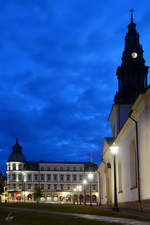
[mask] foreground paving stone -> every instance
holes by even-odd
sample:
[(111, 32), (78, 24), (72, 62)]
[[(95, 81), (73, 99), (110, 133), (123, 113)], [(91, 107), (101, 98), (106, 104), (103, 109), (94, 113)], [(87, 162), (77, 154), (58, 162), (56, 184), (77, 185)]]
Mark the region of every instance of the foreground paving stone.
[(52, 215), (63, 215), (76, 217), (81, 218), (93, 220), (102, 221), (112, 223), (118, 223), (126, 225), (150, 225), (150, 222), (141, 221), (133, 220), (135, 219), (118, 218), (113, 217), (99, 216), (95, 215), (81, 214), (77, 213), (61, 212), (45, 210), (35, 209), (23, 208), (7, 207), (0, 207), (3, 208), (8, 209), (14, 211), (26, 211), (30, 212), (45, 213)]

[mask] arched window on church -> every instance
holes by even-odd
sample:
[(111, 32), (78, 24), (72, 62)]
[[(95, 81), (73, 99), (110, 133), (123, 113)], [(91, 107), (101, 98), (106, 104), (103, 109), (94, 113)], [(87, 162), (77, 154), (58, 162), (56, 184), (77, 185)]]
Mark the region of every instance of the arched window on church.
[(121, 192), (122, 192), (122, 167), (121, 160), (122, 159), (118, 158), (118, 191)]
[(135, 140), (132, 140), (130, 144), (130, 175), (131, 185), (131, 189), (136, 188), (137, 186), (137, 167), (136, 152), (136, 147)]

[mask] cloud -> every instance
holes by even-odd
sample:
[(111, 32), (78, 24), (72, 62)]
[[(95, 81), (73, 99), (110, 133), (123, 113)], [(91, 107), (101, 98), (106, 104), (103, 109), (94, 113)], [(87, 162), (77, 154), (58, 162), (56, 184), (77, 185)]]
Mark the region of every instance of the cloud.
[[(0, 3), (0, 28), (1, 32), (0, 39), (0, 81), (0, 100), (1, 104), (0, 109), (0, 149), (4, 150), (0, 152), (3, 162), (7, 160), (8, 156), (11, 152), (11, 147), (14, 143), (17, 136), (28, 160), (37, 160), (44, 159), (54, 161), (72, 160), (72, 157), (76, 161), (88, 161), (92, 152), (95, 162), (99, 163), (101, 158), (103, 142), (103, 138), (110, 135), (110, 127), (107, 119), (113, 102), (113, 98), (117, 89), (116, 69), (121, 63), (121, 55), (124, 48), (124, 38), (129, 20), (129, 1), (122, 3), (110, 0), (108, 4), (103, 1), (95, 0), (91, 2), (78, 0), (69, 2), (65, 0), (60, 1), (42, 0), (23, 1), (15, 0), (13, 2), (9, 1)], [(139, 12), (137, 9), (137, 21), (141, 21), (138, 26), (143, 26), (142, 33), (148, 36), (149, 32), (147, 28), (149, 12), (144, 8)], [(149, 47), (149, 39), (145, 37), (143, 44), (144, 49)]]

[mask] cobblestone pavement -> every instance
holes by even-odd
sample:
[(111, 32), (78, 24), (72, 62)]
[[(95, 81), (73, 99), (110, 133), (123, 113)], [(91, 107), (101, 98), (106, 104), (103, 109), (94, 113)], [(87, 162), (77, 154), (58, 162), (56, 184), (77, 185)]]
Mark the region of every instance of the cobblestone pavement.
[(74, 213), (64, 212), (60, 212), (45, 210), (35, 209), (23, 208), (7, 207), (0, 207), (2, 208), (6, 208), (15, 211), (27, 211), (31, 212), (44, 213), (56, 215), (61, 215), (72, 216), (82, 218), (93, 220), (102, 221), (112, 223), (118, 223), (128, 225), (150, 225), (150, 222), (139, 221), (132, 219), (120, 218), (110, 217), (102, 216), (92, 215), (84, 214)]

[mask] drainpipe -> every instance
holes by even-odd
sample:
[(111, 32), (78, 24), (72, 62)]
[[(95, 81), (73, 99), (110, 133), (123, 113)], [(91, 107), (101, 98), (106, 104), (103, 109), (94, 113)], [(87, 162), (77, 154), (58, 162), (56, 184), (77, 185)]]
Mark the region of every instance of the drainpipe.
[(137, 149), (136, 147), (137, 153), (137, 172), (138, 186), (138, 200), (140, 208), (140, 210), (142, 210), (141, 197), (141, 190), (140, 179), (140, 175), (139, 160), (139, 147), (138, 132), (138, 125), (137, 121), (133, 118), (131, 116), (132, 111), (130, 112), (129, 113), (129, 118), (135, 123), (136, 129), (136, 143)]

